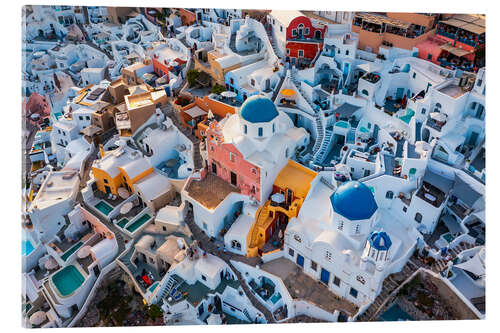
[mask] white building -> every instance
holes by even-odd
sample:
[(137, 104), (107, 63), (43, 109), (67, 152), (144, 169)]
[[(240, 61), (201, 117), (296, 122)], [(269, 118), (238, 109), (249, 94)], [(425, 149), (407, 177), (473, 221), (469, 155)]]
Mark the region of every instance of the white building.
[(332, 292), (351, 301), (359, 306), (372, 302), (380, 291), (383, 281), (387, 275), (401, 270), (416, 248), (418, 232), (404, 221), (396, 221), (387, 210), (379, 208), (369, 187), (357, 181), (351, 181), (338, 186), (334, 192), (320, 180), (321, 174), (312, 182), (310, 190), (297, 218), (291, 219), (285, 232), (285, 256), (294, 261), (309, 275), (327, 285)]

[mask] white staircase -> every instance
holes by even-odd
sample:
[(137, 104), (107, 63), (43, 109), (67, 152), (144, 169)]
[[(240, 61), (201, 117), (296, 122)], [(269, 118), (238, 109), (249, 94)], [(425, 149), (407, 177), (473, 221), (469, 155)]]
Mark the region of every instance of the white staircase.
[(319, 148), (314, 157), (314, 163), (319, 164), (323, 162), (327, 155), (331, 146), (331, 142), (333, 135), (333, 130), (327, 129), (325, 131), (324, 137)]

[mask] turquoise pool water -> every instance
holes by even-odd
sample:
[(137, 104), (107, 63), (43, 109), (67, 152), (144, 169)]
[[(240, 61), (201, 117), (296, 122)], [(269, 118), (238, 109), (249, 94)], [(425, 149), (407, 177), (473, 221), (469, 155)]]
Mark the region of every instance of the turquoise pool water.
[(74, 265), (70, 265), (65, 267), (61, 270), (55, 273), (52, 277), (52, 281), (61, 295), (63, 296), (67, 296), (71, 294), (82, 285), (85, 279), (78, 269)]
[(379, 317), (379, 321), (402, 321), (415, 320), (407, 313), (397, 304), (394, 304), (388, 309)]
[(34, 248), (33, 244), (28, 240), (22, 240), (22, 255), (25, 256), (29, 255), (32, 251), (33, 253)]
[(81, 241), (77, 243), (65, 252), (61, 257), (62, 260), (65, 261), (75, 252), (83, 245), (83, 241), (82, 243)]
[(414, 115), (415, 113), (412, 109), (408, 109), (408, 110), (405, 116), (400, 117), (400, 119), (406, 123), (409, 123), (411, 119)]
[(370, 131), (364, 127), (360, 127), (360, 132), (364, 133), (368, 133)]
[(335, 125), (342, 128), (348, 128), (349, 126), (349, 124), (347, 122), (343, 121), (338, 121)]
[(145, 214), (142, 216), (132, 224), (125, 229), (129, 231), (129, 232), (133, 232), (139, 228), (141, 226), (147, 221), (150, 219), (150, 215), (149, 214)]
[(152, 292), (156, 289), (159, 284), (159, 282), (155, 282), (152, 286), (149, 287), (149, 291)]
[(99, 203), (95, 205), (95, 209), (96, 208), (102, 213), (107, 216), (112, 210), (113, 208), (108, 204), (104, 201), (100, 201)]
[(127, 218), (123, 218), (116, 224), (122, 228), (126, 227), (124, 226), (130, 221)]
[(281, 294), (279, 293), (275, 293), (271, 298), (272, 303), (275, 304), (281, 299)]
[(443, 235), (443, 238), (449, 243), (451, 243), (454, 239), (454, 237), (449, 233), (447, 233)]

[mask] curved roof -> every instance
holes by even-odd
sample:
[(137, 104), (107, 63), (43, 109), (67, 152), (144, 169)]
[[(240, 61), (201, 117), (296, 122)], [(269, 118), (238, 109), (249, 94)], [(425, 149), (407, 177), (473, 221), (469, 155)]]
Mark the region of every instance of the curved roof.
[(241, 108), (241, 114), (242, 118), (249, 122), (254, 123), (268, 122), (272, 120), (279, 115), (276, 107), (272, 101), (268, 98), (263, 96), (255, 95), (256, 96), (249, 97), (243, 104)]
[(350, 220), (357, 220), (370, 219), (378, 208), (373, 195), (369, 187), (358, 181), (351, 181), (345, 183), (338, 187), (336, 191), (330, 196), (330, 201), (335, 212)]
[(392, 244), (392, 242), (389, 236), (386, 232), (373, 232), (369, 239), (370, 245), (379, 251), (387, 251), (390, 247)]

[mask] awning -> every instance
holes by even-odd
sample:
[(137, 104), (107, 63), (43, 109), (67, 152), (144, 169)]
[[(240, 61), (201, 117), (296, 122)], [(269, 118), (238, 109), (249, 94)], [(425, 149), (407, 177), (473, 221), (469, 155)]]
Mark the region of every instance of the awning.
[(444, 214), (441, 219), (452, 234), (456, 234), (461, 232), (462, 231), (457, 221), (454, 217), (449, 214)]
[(194, 107), (187, 110), (185, 110), (183, 111), (191, 117), (191, 118), (195, 118), (201, 116), (207, 115), (207, 112), (200, 108), (201, 107), (195, 106)]
[(375, 14), (367, 13), (358, 13), (354, 16), (361, 18), (363, 21), (371, 23), (380, 25), (384, 24), (392, 26), (403, 29), (407, 29), (411, 24), (412, 23), (405, 22), (392, 18), (385, 16)]
[(485, 32), (485, 27), (477, 25), (474, 23), (470, 23), (461, 27), (461, 29), (477, 34), (481, 34)]
[(484, 248), (483, 248), (470, 259), (467, 261), (460, 264), (454, 266), (467, 271), (468, 271), (479, 277), (481, 277), (485, 275), (484, 257)]

